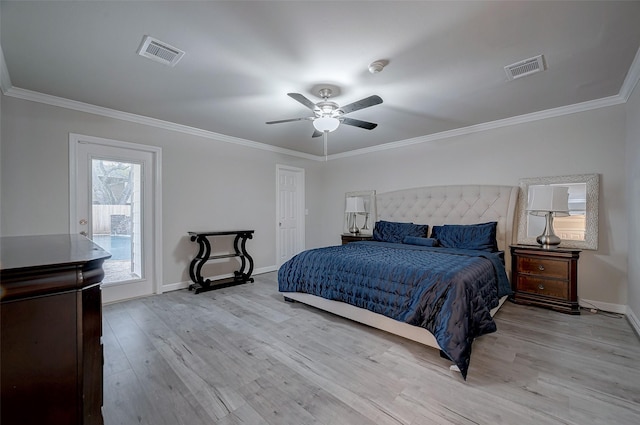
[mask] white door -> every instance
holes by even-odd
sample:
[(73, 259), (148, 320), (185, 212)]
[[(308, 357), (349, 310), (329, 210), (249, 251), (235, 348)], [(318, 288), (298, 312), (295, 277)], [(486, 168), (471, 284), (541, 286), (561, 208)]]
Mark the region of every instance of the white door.
[(304, 169), (277, 165), (277, 172), (277, 266), (279, 267), (290, 258), (304, 249), (304, 208), (305, 204), (304, 185)]
[(162, 291), (157, 283), (155, 241), (159, 238), (155, 233), (155, 184), (157, 170), (155, 148), (77, 135), (70, 135), (71, 185), (70, 226), (71, 232), (85, 235), (113, 255), (104, 262), (105, 275), (102, 286), (104, 303), (153, 294)]

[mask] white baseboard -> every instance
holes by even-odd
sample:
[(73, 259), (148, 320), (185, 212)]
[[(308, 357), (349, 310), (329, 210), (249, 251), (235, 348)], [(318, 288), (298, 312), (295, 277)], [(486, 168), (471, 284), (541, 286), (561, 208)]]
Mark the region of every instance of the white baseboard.
[(588, 309), (592, 308), (596, 308), (599, 310), (621, 314), (625, 315), (628, 321), (640, 339), (640, 321), (633, 311), (630, 306), (608, 303), (598, 301), (586, 300), (581, 299), (579, 302), (580, 306)]
[[(162, 293), (176, 290), (185, 289), (189, 287), (193, 282), (189, 281), (178, 282), (176, 283), (166, 284), (162, 286)], [(278, 269), (274, 264), (273, 266), (270, 266), (258, 268), (253, 270), (252, 276), (275, 271)], [(233, 277), (233, 274), (214, 276), (205, 277), (205, 279), (216, 280), (228, 278)]]
[(580, 306), (589, 309), (595, 308), (599, 310), (626, 315), (628, 310), (626, 305), (622, 305), (591, 300), (585, 299), (579, 299), (578, 302)]
[(627, 319), (631, 325), (634, 329), (638, 337), (640, 338), (640, 321), (636, 315), (634, 313), (628, 305), (626, 315)]

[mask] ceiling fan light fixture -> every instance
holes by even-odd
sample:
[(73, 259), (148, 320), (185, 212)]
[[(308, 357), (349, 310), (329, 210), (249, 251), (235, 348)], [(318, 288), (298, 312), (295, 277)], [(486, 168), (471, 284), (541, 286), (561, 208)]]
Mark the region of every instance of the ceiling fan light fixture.
[(311, 137), (318, 137), (324, 134), (326, 139), (327, 133), (335, 131), (341, 124), (360, 128), (368, 130), (372, 130), (377, 127), (377, 124), (352, 118), (344, 117), (346, 114), (383, 103), (383, 99), (376, 95), (370, 96), (340, 107), (337, 103), (328, 100), (332, 92), (330, 88), (324, 88), (319, 91), (324, 101), (315, 103), (300, 93), (287, 93), (287, 95), (303, 105), (313, 112), (313, 116), (272, 121), (265, 122), (268, 124), (274, 124), (306, 120), (311, 120), (315, 130)]
[(339, 119), (332, 117), (324, 116), (326, 117), (321, 117), (317, 118), (313, 121), (313, 125), (315, 129), (321, 132), (331, 132), (335, 131), (338, 127), (340, 123)]

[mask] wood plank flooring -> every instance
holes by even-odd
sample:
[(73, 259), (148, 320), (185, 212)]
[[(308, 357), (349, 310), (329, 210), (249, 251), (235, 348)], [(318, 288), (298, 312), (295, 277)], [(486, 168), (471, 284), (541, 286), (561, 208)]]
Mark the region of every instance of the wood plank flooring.
[(449, 370), (450, 363), (440, 357), (438, 351), (300, 304), (285, 303), (277, 290), (276, 272), (255, 276), (257, 282), (194, 295), (186, 290), (104, 306), (104, 424), (197, 425), (267, 424), (274, 425), (352, 425), (493, 424), (640, 424), (640, 341), (625, 318), (583, 312), (582, 316), (571, 316), (547, 310), (506, 303), (496, 316), (498, 331), (475, 340), (467, 382), (463, 381), (460, 374)]

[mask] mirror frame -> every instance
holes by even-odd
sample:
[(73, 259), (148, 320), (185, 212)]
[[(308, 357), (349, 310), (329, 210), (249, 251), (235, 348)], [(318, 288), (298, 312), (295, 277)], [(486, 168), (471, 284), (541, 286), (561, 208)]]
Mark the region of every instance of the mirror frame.
[[(365, 207), (368, 217), (362, 219), (362, 226), (366, 222), (368, 226), (368, 229), (364, 229), (360, 228), (360, 234), (371, 236), (373, 233), (374, 224), (377, 219), (376, 202), (375, 196), (376, 192), (375, 190), (365, 190), (363, 191), (354, 191), (345, 193), (345, 207), (346, 205), (346, 198), (351, 197), (360, 197), (364, 198)], [(342, 234), (349, 234), (348, 213), (344, 213), (343, 229)], [(358, 217), (356, 217), (356, 223), (358, 223)]]
[(598, 209), (599, 187), (599, 174), (583, 174), (581, 175), (558, 176), (550, 177), (526, 178), (520, 180), (519, 185), (521, 189), (518, 204), (518, 220), (517, 243), (525, 245), (538, 245), (536, 238), (527, 236), (527, 222), (528, 218), (527, 207), (529, 188), (530, 186), (554, 184), (586, 183), (586, 208), (585, 241), (567, 240), (562, 240), (559, 247), (595, 250), (598, 250)]

